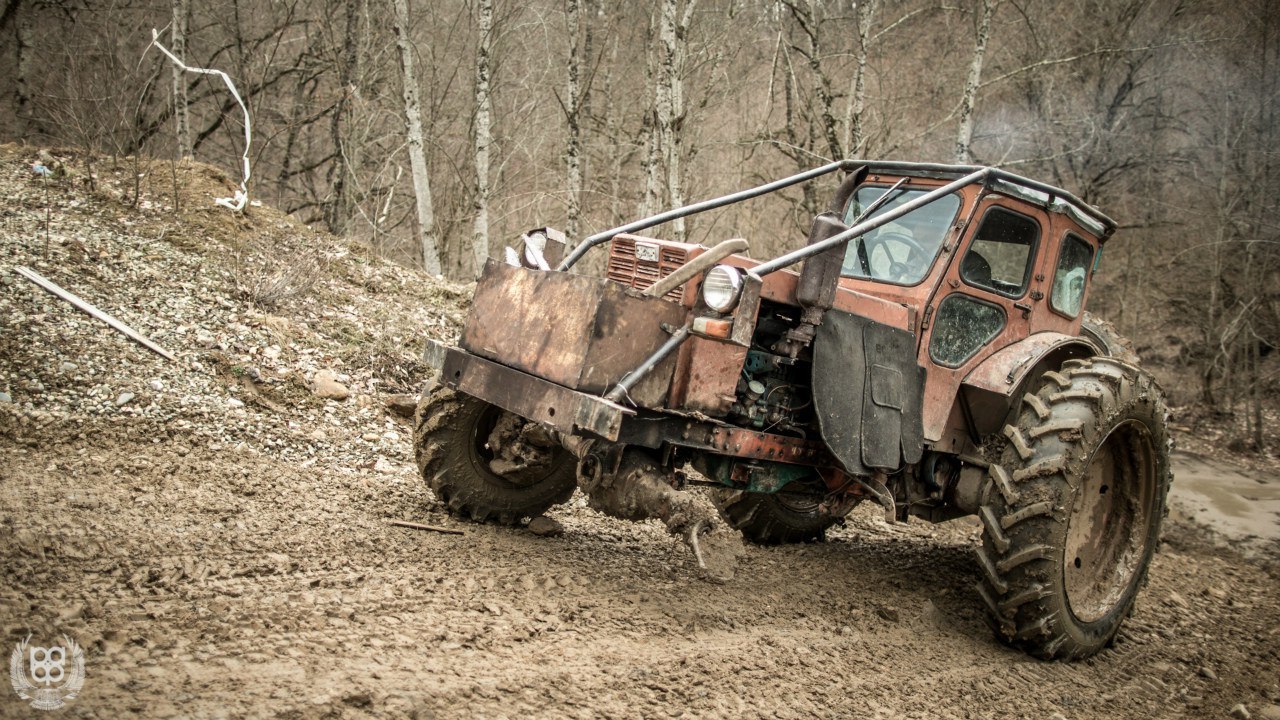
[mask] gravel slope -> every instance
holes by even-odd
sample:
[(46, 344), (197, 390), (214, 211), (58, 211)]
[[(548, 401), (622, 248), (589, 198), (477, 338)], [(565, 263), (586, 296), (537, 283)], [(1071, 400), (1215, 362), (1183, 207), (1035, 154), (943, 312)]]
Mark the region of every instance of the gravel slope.
[[(181, 213), (163, 193), (167, 163), (143, 169), (160, 180), (134, 203), (131, 164), (113, 174), (102, 161), (95, 190), (75, 174), (48, 184), (30, 173), (33, 151), (0, 145), (0, 256), (0, 393), (0, 514), (0, 630), (6, 643), (70, 634), (85, 647), (88, 677), (81, 695), (62, 712), (72, 716), (597, 717), (1223, 718), (1242, 702), (1254, 718), (1280, 712), (1280, 595), (1274, 553), (1243, 554), (1183, 520), (1170, 523), (1148, 587), (1115, 647), (1084, 663), (1040, 663), (992, 642), (974, 596), (976, 523), (885, 525), (874, 508), (861, 508), (823, 544), (749, 550), (735, 579), (721, 586), (698, 581), (686, 551), (656, 525), (612, 521), (586, 509), (580, 497), (551, 513), (567, 528), (562, 538), (538, 538), (524, 530), (466, 526), (462, 536), (391, 527), (392, 518), (456, 527), (413, 473), (407, 421), (384, 406), (391, 395), (416, 391), (415, 349), (426, 336), (449, 339), (464, 311), (466, 291), (367, 258), (264, 207), (233, 223), (205, 206), (227, 183), (205, 167), (181, 168)], [(13, 265), (32, 266), (175, 350), (180, 360), (168, 364), (11, 274)], [(316, 262), (308, 287), (276, 302), (254, 304), (245, 279), (278, 273), (280, 258)], [(343, 401), (314, 395), (315, 374), (327, 369), (351, 392)], [(32, 710), (3, 689), (0, 717), (30, 717)], [(52, 207), (48, 261), (43, 248), (45, 206)], [(82, 168), (81, 157), (55, 153), (51, 160)]]

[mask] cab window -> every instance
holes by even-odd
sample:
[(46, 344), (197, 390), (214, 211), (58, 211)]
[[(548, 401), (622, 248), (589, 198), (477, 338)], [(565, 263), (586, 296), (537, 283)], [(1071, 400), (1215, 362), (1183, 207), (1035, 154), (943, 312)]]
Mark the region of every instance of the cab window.
[(930, 342), (930, 355), (935, 362), (946, 367), (960, 367), (999, 334), (1007, 322), (1004, 310), (998, 306), (961, 293), (954, 293), (947, 296), (939, 306), (934, 330)]
[[(960, 197), (952, 193), (851, 241), (848, 245), (842, 267), (842, 276), (913, 286), (923, 279), (932, 265), (944, 238), (960, 207)], [(889, 190), (887, 186), (863, 186), (856, 191), (845, 211), (844, 223), (852, 225), (864, 211)], [(883, 215), (926, 194), (929, 190), (901, 190), (894, 190), (889, 200), (870, 215), (868, 219)]]
[(992, 207), (986, 213), (960, 265), (960, 275), (967, 284), (1013, 298), (1022, 296), (1027, 288), (1035, 246), (1039, 236), (1039, 225), (1031, 218), (1000, 207)]
[(1050, 300), (1052, 309), (1074, 319), (1082, 308), (1087, 278), (1093, 259), (1093, 249), (1085, 240), (1073, 234), (1068, 234), (1063, 241), (1054, 277)]

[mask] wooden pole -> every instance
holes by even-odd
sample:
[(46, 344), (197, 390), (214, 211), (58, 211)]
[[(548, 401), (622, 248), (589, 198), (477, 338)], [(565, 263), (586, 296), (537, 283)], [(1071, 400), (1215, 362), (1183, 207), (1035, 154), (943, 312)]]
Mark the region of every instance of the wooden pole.
[(77, 308), (102, 321), (122, 334), (167, 359), (171, 361), (175, 359), (171, 353), (122, 322), (61, 287), (27, 267), (20, 266), (14, 268), (17, 273), (52, 294), (66, 301)]

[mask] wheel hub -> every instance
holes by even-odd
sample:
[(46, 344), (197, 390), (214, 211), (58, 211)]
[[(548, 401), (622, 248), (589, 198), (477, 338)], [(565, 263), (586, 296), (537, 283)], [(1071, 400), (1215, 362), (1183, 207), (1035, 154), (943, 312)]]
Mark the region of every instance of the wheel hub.
[(1114, 608), (1134, 580), (1146, 551), (1150, 502), (1155, 484), (1152, 446), (1148, 432), (1140, 423), (1130, 422), (1114, 427), (1092, 456), (1076, 492), (1068, 523), (1063, 565), (1066, 593), (1071, 612), (1084, 623), (1100, 620)]
[(473, 441), (473, 449), (477, 458), (494, 474), (516, 487), (529, 487), (539, 482), (552, 471), (558, 445), (543, 428), (518, 416), (492, 406), (478, 421)]

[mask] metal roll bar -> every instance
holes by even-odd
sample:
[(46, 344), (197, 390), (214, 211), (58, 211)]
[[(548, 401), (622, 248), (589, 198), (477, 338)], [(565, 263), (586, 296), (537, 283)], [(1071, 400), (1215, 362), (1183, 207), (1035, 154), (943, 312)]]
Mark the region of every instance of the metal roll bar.
[(761, 277), (842, 244), (895, 220), (921, 207), (974, 183), (987, 181), (994, 171), (990, 168), (983, 168), (953, 182), (930, 191), (919, 197), (881, 215), (857, 224), (850, 228), (830, 238), (783, 255), (770, 261), (757, 265), (749, 270), (750, 274)]
[(608, 241), (619, 234), (638, 231), (684, 217), (744, 201), (820, 177), (842, 169), (851, 170), (860, 167), (859, 163), (845, 160), (833, 162), (804, 172), (746, 190), (674, 209), (595, 234), (582, 241), (557, 267), (557, 271), (567, 271), (592, 247)]

